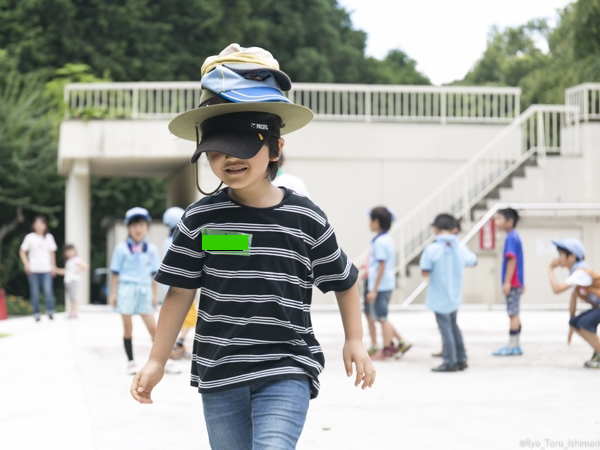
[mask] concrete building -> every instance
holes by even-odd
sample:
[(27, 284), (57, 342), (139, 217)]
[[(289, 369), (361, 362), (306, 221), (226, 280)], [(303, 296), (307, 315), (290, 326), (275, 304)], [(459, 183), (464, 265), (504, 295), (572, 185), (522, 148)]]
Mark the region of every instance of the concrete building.
[[(588, 251), (590, 263), (600, 268), (600, 230), (599, 226), (600, 202), (599, 151), (600, 125), (592, 120), (600, 118), (598, 103), (600, 85), (585, 84), (568, 90), (566, 106), (537, 105), (520, 114), (519, 105), (520, 89), (416, 86), (385, 86), (296, 84), (290, 95), (293, 101), (309, 106), (317, 114), (313, 124), (286, 137), (286, 171), (303, 178), (315, 202), (326, 211), (344, 251), (360, 265), (371, 237), (364, 212), (377, 205), (391, 206), (401, 218), (391, 230), (398, 243), (400, 286), (393, 300), (401, 303), (420, 282), (412, 264), (428, 240), (430, 222), (438, 212), (450, 212), (463, 218), (463, 231), (471, 230), (477, 218), (498, 202), (539, 204), (562, 203), (554, 209), (523, 210), (524, 219), (519, 227), (525, 243), (527, 287), (524, 303), (562, 303), (565, 297), (551, 296), (544, 269), (553, 252), (548, 239), (570, 235), (581, 237)], [(61, 125), (59, 148), (59, 171), (67, 177), (66, 236), (89, 261), (90, 243), (90, 204), (89, 185), (91, 176), (116, 177), (162, 177), (168, 179), (168, 205), (186, 206), (199, 197), (195, 187), (193, 167), (188, 164), (195, 144), (172, 137), (166, 128), (171, 117), (198, 104), (199, 83), (112, 83), (68, 85), (65, 92), (68, 116)], [(499, 303), (498, 266), (502, 237), (498, 233), (494, 250), (481, 250), (476, 239), (469, 244), (480, 254), (480, 265), (468, 273), (465, 289), (465, 301), (475, 303)], [(212, 191), (218, 184), (204, 157), (199, 167), (202, 189)], [(335, 297), (315, 291), (314, 303), (332, 303)], [(101, 111), (104, 119), (81, 120), (89, 109)], [(589, 204), (580, 210), (564, 203)], [(83, 281), (81, 298), (89, 297)]]

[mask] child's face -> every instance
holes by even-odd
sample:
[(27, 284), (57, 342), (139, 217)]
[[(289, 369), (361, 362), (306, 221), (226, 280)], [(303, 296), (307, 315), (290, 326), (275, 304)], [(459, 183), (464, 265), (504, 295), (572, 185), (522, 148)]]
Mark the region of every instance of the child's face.
[[(269, 162), (278, 160), (278, 156), (271, 159), (269, 156), (269, 149), (266, 143), (253, 158), (247, 159), (242, 159), (218, 152), (207, 152), (207, 155), (211, 169), (215, 175), (232, 189), (241, 189), (254, 186), (264, 182), (269, 183), (266, 173)], [(283, 141), (280, 138), (280, 147)]]
[(495, 227), (500, 230), (506, 232), (511, 230), (512, 228), (512, 220), (508, 221), (504, 216), (500, 214), (496, 214), (495, 219)]
[(575, 256), (572, 254), (568, 255), (560, 250), (559, 253), (558, 262), (560, 267), (572, 267), (576, 260)]
[(145, 237), (149, 229), (148, 223), (144, 220), (130, 224), (128, 227), (129, 236), (137, 243), (142, 241)]
[(65, 250), (64, 254), (66, 259), (69, 259), (77, 255), (75, 249), (70, 248), (66, 250)]
[(380, 225), (378, 220), (370, 218), (369, 220), (370, 230), (373, 232), (379, 232), (380, 230)]
[(46, 230), (46, 225), (43, 220), (39, 219), (38, 219), (33, 223), (32, 227), (35, 233), (40, 234), (45, 234)]

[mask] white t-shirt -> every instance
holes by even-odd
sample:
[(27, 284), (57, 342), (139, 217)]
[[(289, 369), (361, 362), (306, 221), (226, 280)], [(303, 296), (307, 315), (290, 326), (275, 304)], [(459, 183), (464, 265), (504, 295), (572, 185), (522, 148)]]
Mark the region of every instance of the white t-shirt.
[(310, 198), (310, 196), (306, 186), (302, 179), (296, 176), (285, 173), (283, 173), (274, 179), (272, 183), (276, 186), (282, 186), (288, 188), (305, 197)]
[(79, 275), (81, 270), (80, 265), (82, 260), (78, 256), (74, 256), (70, 258), (65, 262), (65, 268), (64, 283), (67, 284), (74, 282), (79, 281)]
[(583, 288), (592, 285), (593, 281), (592, 276), (584, 270), (578, 269), (573, 272), (565, 281), (568, 285), (575, 287), (580, 287), (580, 293), (584, 296), (588, 296), (588, 290)]
[(52, 266), (50, 255), (51, 252), (55, 252), (58, 249), (56, 243), (52, 235), (48, 232), (45, 237), (33, 232), (26, 236), (20, 248), (22, 250), (28, 253), (28, 257), (30, 270), (34, 273), (46, 273), (51, 272)]

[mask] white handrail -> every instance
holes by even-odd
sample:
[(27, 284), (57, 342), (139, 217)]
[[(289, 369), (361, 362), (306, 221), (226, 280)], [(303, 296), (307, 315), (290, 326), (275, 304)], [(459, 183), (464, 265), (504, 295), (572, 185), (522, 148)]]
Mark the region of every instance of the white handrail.
[[(517, 204), (513, 203), (496, 203), (477, 223), (461, 240), (461, 244), (466, 244), (482, 229), (484, 225), (494, 217), (498, 210), (510, 207), (517, 210), (558, 211), (584, 211), (595, 210), (600, 211), (600, 203), (521, 203)], [(407, 308), (424, 290), (429, 283), (425, 280), (411, 293), (401, 305), (401, 308)]]
[(565, 92), (565, 104), (569, 106), (573, 106), (578, 108), (579, 114), (582, 121), (586, 122), (590, 120), (596, 120), (600, 119), (600, 83), (585, 83), (569, 88)]
[[(508, 123), (519, 114), (520, 88), (486, 87), (457, 87), (421, 86), (296, 83), (287, 95), (293, 101), (313, 109), (318, 120), (403, 121), (444, 123)], [(201, 90), (200, 82), (116, 82), (112, 83), (80, 83), (68, 84), (64, 89), (65, 113), (67, 118), (85, 117), (90, 118), (165, 119), (198, 106)]]

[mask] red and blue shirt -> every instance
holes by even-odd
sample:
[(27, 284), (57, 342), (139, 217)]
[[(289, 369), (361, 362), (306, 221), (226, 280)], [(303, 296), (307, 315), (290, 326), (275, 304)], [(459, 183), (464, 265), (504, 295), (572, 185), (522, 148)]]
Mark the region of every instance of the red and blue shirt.
[(507, 235), (504, 248), (501, 279), (501, 283), (503, 284), (505, 280), (508, 261), (511, 258), (515, 258), (516, 262), (516, 268), (511, 281), (511, 287), (518, 288), (524, 287), (524, 274), (523, 253), (521, 240), (517, 230), (512, 230)]

